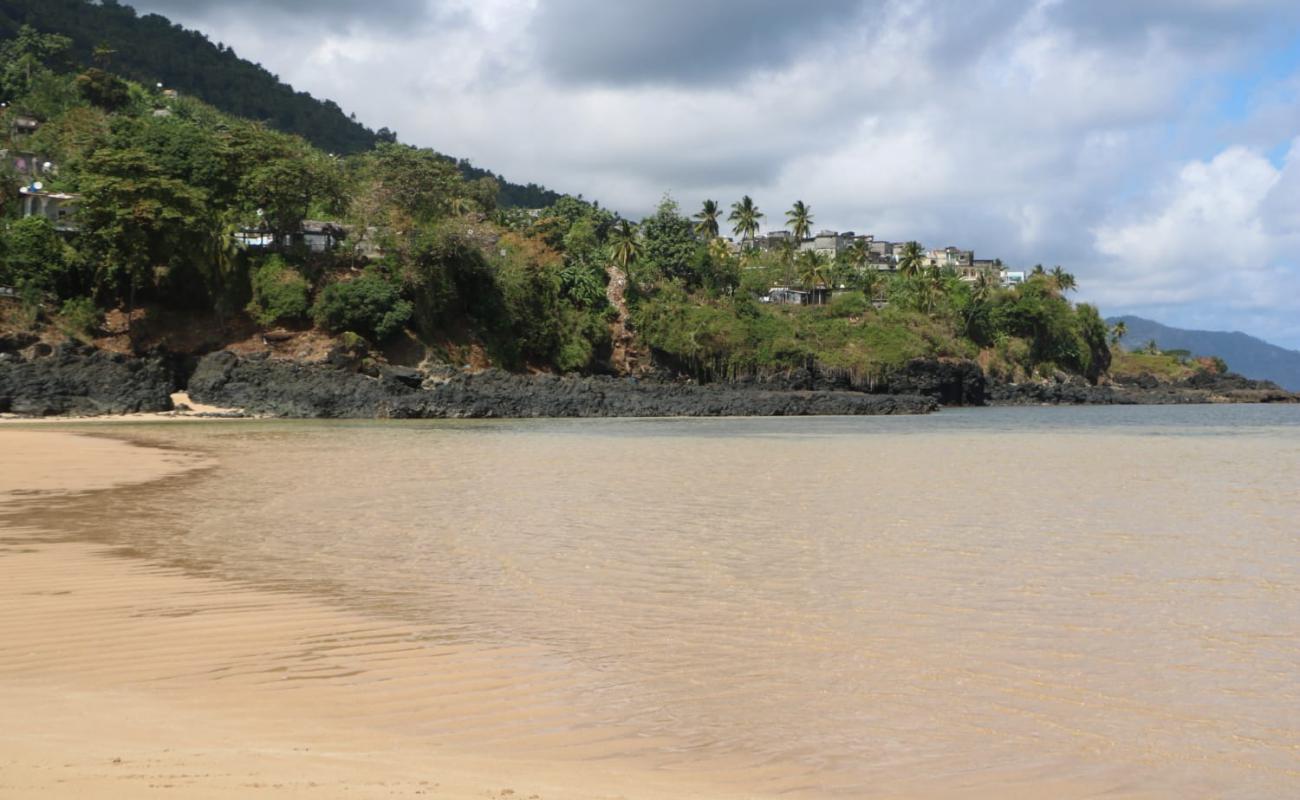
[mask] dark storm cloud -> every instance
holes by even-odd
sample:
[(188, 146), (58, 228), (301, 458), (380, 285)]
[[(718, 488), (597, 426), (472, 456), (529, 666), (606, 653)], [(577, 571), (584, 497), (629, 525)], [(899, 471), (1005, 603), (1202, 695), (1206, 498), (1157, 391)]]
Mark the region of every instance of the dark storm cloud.
[(1052, 21), (1088, 39), (1119, 44), (1154, 33), (1168, 35), (1177, 44), (1211, 43), (1231, 37), (1270, 32), (1285, 33), (1287, 28), (1294, 34), (1294, 25), (1300, 22), (1300, 5), (1293, 0), (1122, 0), (1067, 0), (1049, 8), (1048, 15)]
[(565, 83), (713, 85), (733, 80), (757, 69), (781, 67), (801, 51), (822, 46), (837, 28), (855, 32), (860, 24), (865, 0), (828, 0), (808, 5), (770, 0), (663, 0), (652, 3), (612, 2), (608, 0), (550, 0), (539, 5), (532, 29), (542, 69), (552, 77)]
[(278, 25), (284, 17), (295, 17), (313, 25), (371, 25), (389, 28), (406, 26), (421, 27), (440, 16), (440, 3), (423, 0), (371, 0), (362, 4), (352, 0), (139, 0), (126, 3), (135, 7), (140, 14), (156, 13), (177, 21), (210, 20), (230, 14), (255, 14), (276, 16)]

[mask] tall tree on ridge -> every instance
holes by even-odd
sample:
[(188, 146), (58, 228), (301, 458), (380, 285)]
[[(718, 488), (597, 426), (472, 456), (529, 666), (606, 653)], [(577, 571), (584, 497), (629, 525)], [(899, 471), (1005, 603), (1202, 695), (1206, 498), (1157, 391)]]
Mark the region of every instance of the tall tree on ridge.
[(638, 234), (637, 228), (627, 220), (623, 219), (617, 222), (609, 234), (612, 261), (625, 272), (635, 263), (640, 255), (642, 247)]
[(909, 241), (904, 246), (898, 265), (900, 273), (907, 277), (916, 277), (924, 271), (924, 252), (920, 244), (915, 241)]
[(720, 232), (719, 219), (723, 210), (715, 200), (707, 199), (703, 202), (702, 209), (694, 217), (698, 221), (695, 227), (695, 231), (698, 236), (708, 241), (718, 238)]
[(800, 241), (808, 238), (814, 221), (811, 212), (811, 208), (801, 200), (795, 202), (791, 210), (786, 213), (787, 222), (795, 238)]
[(1072, 274), (1067, 272), (1060, 266), (1056, 266), (1051, 270), (1050, 275), (1058, 290), (1063, 293), (1069, 291), (1077, 290), (1077, 282), (1075, 278)]
[(750, 196), (745, 195), (740, 202), (733, 203), (732, 210), (727, 220), (734, 223), (734, 233), (743, 239), (752, 238), (757, 235), (760, 227), (760, 221), (764, 216), (759, 210)]

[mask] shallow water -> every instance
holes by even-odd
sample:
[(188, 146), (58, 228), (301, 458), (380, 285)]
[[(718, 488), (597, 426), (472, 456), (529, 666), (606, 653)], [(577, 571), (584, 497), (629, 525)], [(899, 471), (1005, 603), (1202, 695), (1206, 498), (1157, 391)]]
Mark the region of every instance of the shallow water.
[[(368, 725), (432, 736), (476, 749), (563, 759), (627, 759), (756, 791), (818, 796), (1004, 796), (1281, 797), (1300, 785), (1300, 408), (1220, 407), (967, 410), (921, 418), (385, 423), (252, 423), (111, 429), (139, 439), (212, 453), (221, 466), (191, 476), (71, 501), (46, 520), (63, 536), (119, 543), (131, 553), (264, 588), (307, 593), (409, 625), (423, 643), (498, 656), (468, 704), (453, 697), (463, 686), (393, 698), (375, 678), (375, 712), (357, 715)], [(331, 650), (363, 639), (365, 630), (346, 632), (272, 668), (296, 677), (364, 686), (380, 672), (329, 670)]]

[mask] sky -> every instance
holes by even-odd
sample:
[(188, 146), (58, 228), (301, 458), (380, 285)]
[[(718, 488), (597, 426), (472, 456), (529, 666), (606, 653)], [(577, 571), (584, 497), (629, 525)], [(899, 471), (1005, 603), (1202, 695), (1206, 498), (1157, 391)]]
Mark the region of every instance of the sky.
[(1105, 315), (1138, 314), (1175, 326), (1246, 332), (1300, 350), (1300, 4), (1292, 0), (820, 0), (804, 3), (751, 0), (203, 0), (139, 0), (134, 5), (203, 31), (296, 87), (335, 101), (372, 128), (389, 127), (405, 142), (464, 157), (520, 183), (532, 181), (594, 200), (636, 220), (652, 211), (667, 192), (691, 214), (706, 197), (728, 204), (749, 193), (766, 214), (765, 227), (779, 228), (795, 199), (812, 205), (816, 227), (968, 249), (1015, 266), (1062, 265), (1079, 278), (1079, 299), (1099, 304)]

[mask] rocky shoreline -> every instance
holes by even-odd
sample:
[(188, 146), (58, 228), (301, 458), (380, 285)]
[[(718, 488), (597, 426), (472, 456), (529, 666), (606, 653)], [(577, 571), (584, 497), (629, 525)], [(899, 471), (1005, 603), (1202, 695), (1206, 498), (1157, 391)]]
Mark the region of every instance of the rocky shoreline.
[(341, 357), (322, 363), (300, 363), (258, 355), (243, 357), (224, 351), (208, 354), (191, 366), (182, 359), (159, 355), (133, 358), (74, 345), (64, 345), (53, 349), (0, 352), (0, 413), (34, 417), (107, 415), (173, 411), (172, 392), (186, 390), (197, 403), (243, 410), (246, 415), (292, 418), (483, 418), (862, 415), (923, 414), (937, 410), (940, 404), (931, 397), (767, 386), (712, 385), (619, 378), (513, 374), (496, 370), (474, 373), (449, 372), (433, 374)]
[(1169, 405), (1259, 403), (1300, 403), (1300, 395), (1289, 392), (1269, 382), (1252, 380), (1230, 373), (1225, 375), (1202, 374), (1179, 382), (1162, 382), (1147, 374), (1134, 380), (1094, 386), (1076, 377), (1058, 376), (1054, 381), (1031, 383), (993, 383), (989, 385), (986, 402), (993, 406), (1069, 405)]
[(1094, 386), (1079, 378), (1062, 375), (1049, 382), (1013, 384), (987, 381), (977, 363), (919, 358), (888, 377), (865, 383), (808, 369), (762, 378), (704, 385), (665, 377), (654, 379), (513, 374), (497, 370), (469, 373), (444, 368), (427, 371), (386, 365), (339, 349), (323, 362), (309, 363), (221, 351), (196, 359), (166, 354), (132, 357), (73, 344), (51, 346), (0, 347), (0, 413), (31, 417), (112, 415), (175, 411), (171, 394), (184, 390), (199, 404), (241, 410), (245, 415), (293, 418), (477, 418), (866, 415), (931, 413), (942, 406), (1100, 405), (1297, 402), (1300, 398), (1273, 385), (1230, 375), (1204, 375), (1179, 383), (1162, 383), (1147, 375), (1128, 383)]

